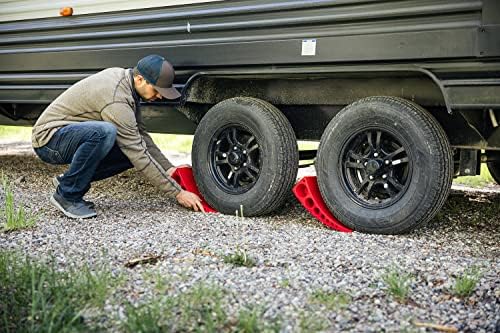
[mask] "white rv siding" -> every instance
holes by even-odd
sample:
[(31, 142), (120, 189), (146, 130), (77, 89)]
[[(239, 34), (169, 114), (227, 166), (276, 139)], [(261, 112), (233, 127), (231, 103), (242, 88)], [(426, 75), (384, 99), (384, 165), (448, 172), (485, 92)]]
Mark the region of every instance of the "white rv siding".
[(197, 0), (193, 1), (183, 0), (171, 0), (167, 1), (153, 0), (135, 0), (131, 1), (115, 0), (74, 0), (60, 1), (16, 0), (0, 0), (0, 22), (12, 21), (51, 17), (55, 17), (59, 16), (59, 9), (65, 7), (72, 7), (74, 11), (73, 15), (80, 15), (105, 12), (121, 11), (134, 9), (147, 8), (154, 8), (210, 2), (221, 1), (223, 0)]

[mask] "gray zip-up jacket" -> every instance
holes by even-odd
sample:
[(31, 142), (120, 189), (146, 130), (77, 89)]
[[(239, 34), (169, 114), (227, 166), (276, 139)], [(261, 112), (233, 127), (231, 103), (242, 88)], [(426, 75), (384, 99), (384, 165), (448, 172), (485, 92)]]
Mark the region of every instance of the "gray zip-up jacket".
[(117, 135), (116, 142), (122, 151), (129, 159), (136, 169), (142, 172), (152, 183), (160, 188), (170, 196), (174, 197), (180, 192), (181, 188), (172, 178), (168, 176), (167, 171), (172, 165), (155, 144), (145, 129), (139, 106), (139, 99), (133, 85), (133, 78), (131, 69), (115, 68), (109, 68), (88, 77), (76, 83), (60, 95), (46, 108), (33, 127), (32, 136), (32, 143), (34, 148), (42, 147), (47, 144), (58, 129), (69, 124), (88, 121), (104, 121), (114, 124), (117, 129)]

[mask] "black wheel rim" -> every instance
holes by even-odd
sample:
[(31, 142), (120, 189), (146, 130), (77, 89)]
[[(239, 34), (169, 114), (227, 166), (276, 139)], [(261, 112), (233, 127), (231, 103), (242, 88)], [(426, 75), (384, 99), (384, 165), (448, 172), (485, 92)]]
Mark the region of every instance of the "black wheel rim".
[(225, 191), (231, 194), (240, 194), (249, 190), (254, 186), (258, 179), (262, 168), (262, 152), (260, 144), (252, 133), (240, 125), (230, 125), (218, 130), (211, 139), (209, 152), (210, 170), (218, 186)]
[(341, 154), (342, 184), (354, 201), (366, 208), (379, 209), (387, 207), (400, 200), (409, 187), (413, 166), (411, 154), (407, 147), (397, 135), (385, 129), (379, 128), (368, 128), (357, 133), (347, 140)]

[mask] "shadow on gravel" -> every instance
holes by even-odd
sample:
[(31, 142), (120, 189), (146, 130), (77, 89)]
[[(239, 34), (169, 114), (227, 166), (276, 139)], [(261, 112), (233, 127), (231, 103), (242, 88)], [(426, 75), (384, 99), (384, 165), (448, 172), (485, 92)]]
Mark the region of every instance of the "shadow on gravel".
[(425, 227), (436, 230), (452, 228), (458, 231), (463, 231), (467, 232), (476, 231), (498, 233), (500, 226), (500, 192), (482, 192), (472, 191), (452, 190), (452, 191), (445, 204), (441, 210), (431, 222)]

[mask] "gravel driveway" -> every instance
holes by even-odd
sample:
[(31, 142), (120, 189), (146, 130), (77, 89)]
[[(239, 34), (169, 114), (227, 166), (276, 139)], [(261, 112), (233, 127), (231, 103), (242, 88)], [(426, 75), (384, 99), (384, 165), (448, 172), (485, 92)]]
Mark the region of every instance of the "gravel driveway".
[[(264, 319), (280, 317), (283, 323), (281, 329), (286, 332), (299, 331), (304, 316), (326, 319), (330, 332), (427, 331), (414, 325), (415, 321), (445, 325), (466, 332), (497, 332), (500, 318), (500, 191), (481, 191), (453, 190), (443, 210), (425, 227), (408, 235), (386, 236), (333, 232), (316, 221), (291, 197), (280, 214), (259, 218), (249, 218), (189, 212), (163, 197), (139, 175), (132, 171), (98, 183), (90, 191), (87, 198), (97, 204), (98, 218), (80, 221), (67, 219), (47, 203), (52, 191), (51, 178), (65, 168), (46, 165), (35, 157), (26, 144), (0, 145), (0, 169), (13, 181), (16, 200), (41, 215), (34, 229), (0, 234), (0, 249), (18, 250), (43, 261), (52, 255), (60, 267), (85, 264), (95, 266), (105, 262), (113, 271), (125, 273), (125, 286), (108, 300), (100, 325), (107, 330), (117, 330), (115, 321), (122, 315), (122, 301), (142, 302), (156, 292), (148, 278), (153, 272), (169, 278), (176, 292), (184, 291), (201, 281), (225, 289), (226, 312), (231, 316), (247, 305), (262, 306)], [(387, 290), (381, 277), (387, 269), (395, 269), (413, 275), (409, 297), (406, 301), (396, 301)], [(457, 277), (472, 266), (479, 268), (482, 277), (471, 296), (459, 299), (450, 292)], [(311, 295), (319, 291), (347, 293), (349, 303), (342, 308), (332, 309), (312, 301)], [(242, 249), (257, 262), (255, 267), (236, 267), (223, 261), (223, 255)], [(147, 254), (161, 255), (158, 263), (125, 268), (126, 261)], [(177, 163), (190, 161), (187, 155), (170, 156)]]

